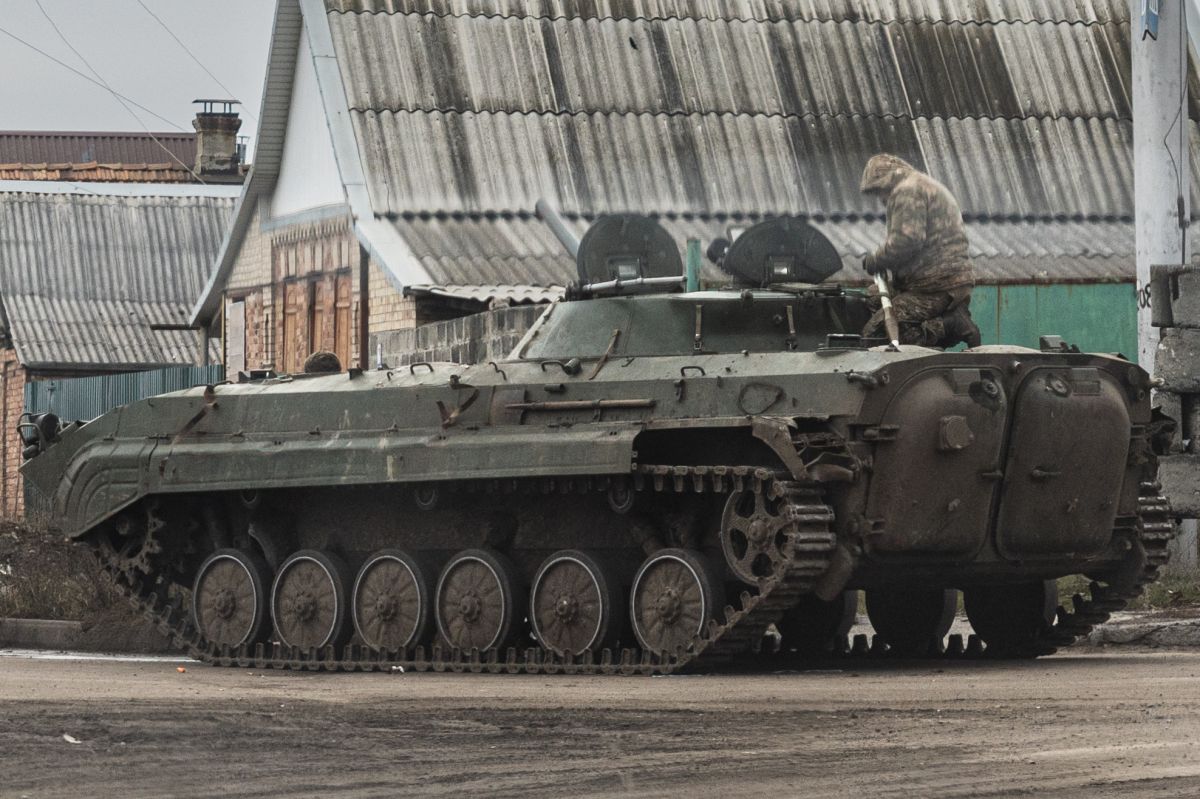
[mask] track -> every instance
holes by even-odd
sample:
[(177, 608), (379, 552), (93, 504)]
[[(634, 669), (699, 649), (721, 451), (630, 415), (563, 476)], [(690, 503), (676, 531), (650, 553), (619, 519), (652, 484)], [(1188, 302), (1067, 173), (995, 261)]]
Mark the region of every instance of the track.
[[(776, 668), (788, 658), (754, 652), (772, 623), (804, 596), (828, 567), (836, 546), (832, 510), (821, 501), (819, 487), (800, 485), (766, 469), (749, 467), (646, 466), (639, 467), (634, 478), (637, 490), (687, 492), (761, 491), (786, 500), (786, 558), (755, 592), (742, 592), (737, 607), (726, 606), (723, 623), (713, 620), (687, 649), (665, 657), (631, 648), (560, 657), (536, 647), (465, 651), (435, 646), (381, 653), (360, 645), (306, 651), (263, 643), (232, 650), (211, 646), (196, 633), (180, 600), (169, 601), (114, 551), (98, 552), (101, 562), (131, 603), (180, 648), (201, 661), (224, 667), (321, 671), (390, 671), (555, 674), (649, 675), (720, 669)], [(1156, 483), (1142, 483), (1137, 522), (1124, 532), (1132, 536), (1131, 556), (1138, 559), (1136, 574), (1127, 575), (1123, 585), (1092, 582), (1088, 598), (1076, 594), (1070, 609), (1059, 607), (1054, 621), (1026, 649), (988, 652), (974, 635), (967, 641), (952, 635), (947, 645), (936, 643), (923, 656), (934, 658), (982, 657), (1027, 658), (1050, 654), (1079, 640), (1142, 592), (1168, 560), (1167, 546), (1174, 532), (1168, 504)], [(885, 656), (891, 654), (877, 637), (873, 643), (862, 636), (835, 647), (834, 657)], [(549, 479), (540, 489), (554, 491), (565, 487)]]

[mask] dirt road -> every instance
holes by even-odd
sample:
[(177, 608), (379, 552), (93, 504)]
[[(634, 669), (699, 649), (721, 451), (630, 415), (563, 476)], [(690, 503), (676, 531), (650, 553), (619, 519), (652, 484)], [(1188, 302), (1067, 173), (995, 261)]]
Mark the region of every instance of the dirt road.
[(0, 653), (0, 796), (324, 796), (595, 795), (973, 797), (1032, 795), (1149, 797), (1200, 795), (1200, 655), (1187, 652), (1061, 655), (1032, 663), (843, 664), (831, 670), (769, 675), (627, 678), (454, 675), (326, 674), (224, 670), (190, 663), (178, 674), (176, 662), (40, 660)]

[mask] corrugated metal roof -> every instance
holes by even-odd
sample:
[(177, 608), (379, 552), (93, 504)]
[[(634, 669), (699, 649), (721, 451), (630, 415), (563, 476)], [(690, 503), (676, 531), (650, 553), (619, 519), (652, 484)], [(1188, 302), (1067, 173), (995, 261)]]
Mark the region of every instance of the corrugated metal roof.
[(910, 116), (951, 117), (1092, 116), (1130, 119), (1131, 113), (1130, 25), (1120, 22), (1105, 25), (1037, 24), (1009, 24), (992, 26), (908, 24), (886, 26), (898, 73), (911, 104)]
[(1091, 23), (1129, 20), (1129, 7), (1124, 0), (934, 0), (324, 0), (330, 12), (407, 13), (447, 16), (496, 16), (500, 17), (638, 19), (698, 18), (751, 21), (794, 20), (956, 22), (998, 23), (1003, 22), (1048, 22)]
[(0, 163), (0, 180), (27, 180), (50, 181), (181, 183), (195, 182), (193, 175), (176, 164), (100, 164), (93, 162), (77, 164), (10, 164)]
[(623, 211), (659, 214), (674, 237), (712, 239), (730, 219), (805, 213), (819, 222), (847, 260), (842, 279), (863, 281), (857, 260), (883, 238), (882, 207), (857, 192), (862, 165), (875, 152), (893, 151), (945, 182), (956, 193), (969, 221), (978, 273), (982, 281), (1129, 279), (1133, 265), (1129, 8), (1125, 0), (589, 0), (326, 0), (329, 22), (374, 212), (393, 223), (437, 286), (558, 285), (574, 278), (574, 267), (542, 224), (528, 215), (541, 197), (575, 219)]
[[(552, 199), (565, 212), (592, 215), (615, 211), (692, 214), (864, 214), (880, 210), (856, 191), (862, 165), (874, 152), (893, 151), (948, 183), (969, 217), (1112, 218), (1133, 215), (1128, 22), (1079, 2), (1075, 11), (1100, 24), (1045, 23), (980, 25), (809, 21), (817, 19), (882, 19), (873, 2), (812, 4), (831, 13), (786, 12), (782, 18), (763, 3), (746, 4), (747, 22), (729, 22), (704, 2), (648, 4), (666, 16), (643, 20), (629, 4), (600, 4), (576, 14), (557, 14), (550, 3), (448, 3), (380, 5), (397, 13), (330, 13), (331, 29), (376, 214), (529, 212), (538, 198)], [(1024, 19), (1037, 4), (1013, 0), (964, 4), (975, 14)], [(901, 5), (920, 18), (944, 19), (951, 6), (916, 2)], [(1053, 19), (1071, 18), (1064, 5)]]
[(982, 26), (797, 21), (739, 24), (703, 19), (632, 20), (571, 18), (532, 20), (510, 17), (464, 17), (409, 14), (335, 14), (331, 21), (351, 108), (376, 110), (509, 111), (548, 113), (603, 112), (817, 114), (978, 117), (1077, 116), (1131, 118), (1129, 28), (1127, 23), (1100, 25), (1043, 24)]
[[(403, 217), (393, 221), (437, 286), (448, 293), (454, 286), (454, 296), (485, 300), (496, 294), (495, 285), (561, 286), (577, 280), (575, 264), (542, 220), (526, 215), (499, 217)], [(1133, 280), (1134, 268), (1134, 230), (1132, 222), (979, 222), (966, 225), (971, 251), (979, 283), (1080, 282), (1099, 280)], [(877, 248), (886, 235), (886, 223), (880, 220), (825, 220), (812, 220), (843, 257), (845, 268), (831, 279), (835, 282), (864, 283), (869, 279), (859, 266), (863, 256)], [(735, 220), (660, 218), (682, 253), (689, 238), (699, 239), (705, 247), (716, 237), (729, 237), (731, 227), (746, 227), (756, 220)], [(705, 260), (704, 275), (708, 280), (721, 281), (723, 273)], [(578, 237), (588, 226), (587, 219), (573, 218), (567, 222)], [(1195, 234), (1195, 244), (1200, 251), (1200, 233)]]
[(932, 118), (914, 120), (929, 172), (949, 187), (968, 216), (1033, 217), (1133, 217), (1132, 122), (1089, 118), (1061, 119), (953, 119)]
[(548, 303), (565, 295), (565, 286), (513, 285), (480, 285), (464, 286), (460, 285), (444, 286), (428, 285), (406, 287), (405, 293), (409, 295), (432, 296), (479, 303), (485, 306), (490, 306), (498, 300), (514, 305)]
[(196, 356), (196, 335), (187, 331), (158, 332), (149, 330), (151, 324), (186, 324), (187, 312), (207, 278), (235, 204), (231, 198), (156, 196), (152, 197), (0, 192), (0, 292), (18, 355), (25, 365), (112, 368), (192, 362)]
[(663, 21), (572, 19), (533, 21), (516, 18), (450, 17), (396, 14), (333, 16), (332, 22), (351, 108), (382, 110), (499, 111), (551, 113), (608, 112), (907, 115), (906, 97), (889, 52), (887, 37), (878, 25), (843, 23), (731, 24), (706, 20), (667, 20)]
[(552, 200), (565, 212), (587, 215), (630, 210), (667, 213), (863, 213), (880, 209), (857, 190), (863, 164), (874, 153), (890, 151), (923, 165), (912, 124), (904, 121), (833, 118), (794, 118), (742, 115), (579, 115), (467, 114), (366, 112), (353, 114), (360, 147), (371, 167), (366, 177), (376, 213), (530, 211), (541, 196)]
[[(0, 163), (85, 163), (92, 162), (128, 164), (156, 164), (168, 161), (175, 162), (163, 147), (190, 167), (195, 162), (196, 138), (195, 133), (158, 132), (151, 134), (144, 132), (11, 131), (10, 131), (0, 131)], [(161, 147), (155, 142), (154, 137), (162, 143)]]
[(513, 284), (520, 285), (564, 285), (574, 279), (574, 268), (561, 245), (542, 221), (528, 218), (398, 218), (392, 223), (436, 284), (444, 286), (457, 285)]
[(549, 198), (565, 212), (586, 215), (632, 210), (649, 213), (838, 215), (880, 213), (882, 207), (857, 191), (862, 164), (881, 150), (900, 154), (947, 184), (969, 218), (1123, 218), (1133, 216), (1132, 122), (1096, 118), (954, 119), (787, 118), (756, 115), (583, 115), (395, 113), (354, 113), (360, 146), (374, 168), (367, 173), (373, 205), (379, 214), (520, 212), (532, 210), (538, 198)]

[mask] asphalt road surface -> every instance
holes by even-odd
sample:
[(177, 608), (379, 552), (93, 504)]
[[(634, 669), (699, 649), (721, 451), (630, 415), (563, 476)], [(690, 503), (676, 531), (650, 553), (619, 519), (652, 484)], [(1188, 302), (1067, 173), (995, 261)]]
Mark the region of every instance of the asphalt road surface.
[(189, 662), (49, 659), (0, 652), (0, 796), (237, 797), (313, 796), (628, 795), (863, 797), (991, 797), (995, 796), (1200, 797), (1200, 653), (1100, 651), (1013, 664), (841, 662), (817, 671), (736, 676), (600, 677), (300, 673), (219, 669)]

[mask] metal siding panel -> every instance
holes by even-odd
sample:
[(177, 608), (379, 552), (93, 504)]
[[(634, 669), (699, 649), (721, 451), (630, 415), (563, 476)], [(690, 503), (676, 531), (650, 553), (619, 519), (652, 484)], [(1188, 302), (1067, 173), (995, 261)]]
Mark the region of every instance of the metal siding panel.
[(976, 285), (971, 294), (970, 311), (973, 319), (980, 330), (982, 343), (986, 345), (1000, 343), (999, 310), (999, 294), (1003, 290), (1000, 286), (988, 285)]
[(213, 384), (224, 379), (224, 368), (218, 364), (202, 367), (173, 367), (160, 370), (76, 378), (31, 380), (25, 384), (25, 411), (33, 413), (52, 412), (65, 421), (87, 421), (123, 405), (160, 394), (187, 389), (197, 385)]
[(1036, 287), (1031, 285), (1007, 285), (997, 289), (997, 340), (1002, 343), (1008, 343), (1036, 347), (1038, 343), (1039, 327), (1036, 315)]
[(177, 159), (190, 166), (195, 163), (196, 137), (195, 133), (157, 132), (152, 134), (140, 132), (0, 131), (0, 164), (85, 164), (89, 163), (137, 165), (175, 163)]
[(1133, 282), (1083, 285), (1045, 285), (1037, 287), (1036, 313), (1041, 333), (1061, 335), (1064, 340), (1090, 352), (1119, 352), (1136, 362), (1137, 354), (1137, 332), (1136, 328), (1137, 306)]

